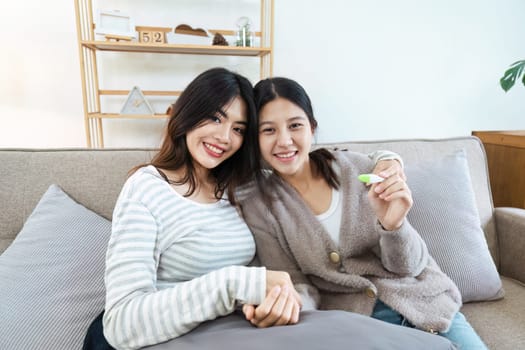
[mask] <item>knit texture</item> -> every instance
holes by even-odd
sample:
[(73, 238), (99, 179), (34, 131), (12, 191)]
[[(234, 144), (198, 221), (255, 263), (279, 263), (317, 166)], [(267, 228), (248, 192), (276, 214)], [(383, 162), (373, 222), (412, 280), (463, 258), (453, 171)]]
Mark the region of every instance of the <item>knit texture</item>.
[[(371, 315), (377, 297), (404, 316), (418, 328), (428, 330), (447, 331), (454, 315), (461, 305), (461, 296), (455, 284), (443, 273), (429, 254), (424, 242), (407, 220), (398, 231), (383, 231), (367, 199), (367, 187), (356, 179), (359, 174), (372, 171), (374, 164), (366, 155), (345, 151), (334, 152), (337, 163), (341, 170), (341, 194), (343, 198), (343, 216), (340, 235), (340, 246), (336, 245), (294, 188), (273, 176), (275, 199), (269, 207), (263, 204), (255, 190), (248, 200), (242, 200), (243, 214), (256, 239), (258, 258), (269, 269), (282, 269), (290, 273), (294, 282), (300, 285), (307, 303), (313, 304), (320, 309), (339, 309)], [(341, 264), (335, 264), (329, 259), (330, 252), (337, 252), (341, 258)]]

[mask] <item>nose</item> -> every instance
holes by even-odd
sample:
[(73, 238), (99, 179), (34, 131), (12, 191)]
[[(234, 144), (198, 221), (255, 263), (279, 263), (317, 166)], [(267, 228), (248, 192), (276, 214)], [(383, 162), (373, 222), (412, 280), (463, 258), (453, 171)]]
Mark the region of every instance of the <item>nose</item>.
[(226, 144), (230, 142), (231, 138), (231, 128), (224, 123), (224, 124), (219, 125), (221, 126), (216, 130), (215, 138), (220, 142)]
[(293, 142), (290, 132), (287, 131), (289, 130), (283, 130), (279, 132), (277, 142), (278, 146), (288, 146), (294, 143)]

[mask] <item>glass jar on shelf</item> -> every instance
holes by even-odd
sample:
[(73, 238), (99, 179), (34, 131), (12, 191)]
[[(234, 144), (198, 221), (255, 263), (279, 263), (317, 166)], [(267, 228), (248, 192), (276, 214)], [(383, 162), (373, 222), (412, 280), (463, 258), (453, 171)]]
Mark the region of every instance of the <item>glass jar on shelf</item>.
[(247, 17), (243, 16), (238, 19), (236, 23), (238, 28), (236, 39), (236, 46), (241, 47), (252, 47), (254, 44), (254, 35), (251, 29), (251, 20)]

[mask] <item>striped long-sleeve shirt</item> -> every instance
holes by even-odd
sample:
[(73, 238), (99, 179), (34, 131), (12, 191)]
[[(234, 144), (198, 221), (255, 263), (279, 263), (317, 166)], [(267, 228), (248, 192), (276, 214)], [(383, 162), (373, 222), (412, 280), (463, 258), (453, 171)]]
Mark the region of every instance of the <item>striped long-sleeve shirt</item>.
[(149, 166), (140, 169), (127, 180), (117, 201), (113, 216), (113, 225), (106, 258), (106, 302), (103, 322), (105, 335), (110, 344), (119, 349), (134, 349), (166, 341), (186, 333), (201, 323), (232, 312), (237, 302), (255, 304), (261, 303), (265, 295), (266, 274), (264, 268), (243, 266), (251, 261), (255, 253), (255, 243), (247, 226), (227, 200), (223, 200), (210, 204), (197, 203), (178, 194), (160, 175), (154, 167)]

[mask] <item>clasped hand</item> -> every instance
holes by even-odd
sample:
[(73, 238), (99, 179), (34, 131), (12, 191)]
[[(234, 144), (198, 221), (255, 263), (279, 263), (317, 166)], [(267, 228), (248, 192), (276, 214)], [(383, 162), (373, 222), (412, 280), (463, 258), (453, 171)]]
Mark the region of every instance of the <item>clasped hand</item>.
[(413, 203), (412, 194), (406, 182), (406, 177), (402, 168), (399, 162), (395, 160), (387, 160), (378, 162), (373, 172), (386, 179), (385, 180), (371, 185), (368, 193), (368, 197), (378, 219), (384, 229), (388, 231), (396, 230), (400, 228), (405, 218)]
[(273, 326), (293, 324), (299, 322), (299, 315), (302, 304), (301, 298), (295, 289), (288, 273), (280, 271), (275, 271), (267, 270), (266, 275), (266, 297), (262, 303), (257, 306), (245, 304), (242, 309), (246, 319), (256, 326), (262, 328)]

